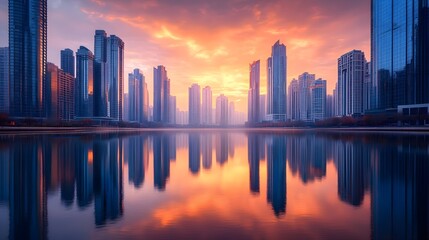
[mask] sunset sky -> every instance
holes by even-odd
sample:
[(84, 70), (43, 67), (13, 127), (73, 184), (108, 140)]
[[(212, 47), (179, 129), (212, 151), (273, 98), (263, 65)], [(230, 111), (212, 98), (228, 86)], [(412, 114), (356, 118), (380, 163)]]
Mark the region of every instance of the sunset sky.
[[(177, 96), (178, 106), (182, 111), (188, 108), (188, 87), (193, 83), (198, 83), (203, 87), (207, 85), (212, 87), (214, 98), (222, 92), (235, 102), (236, 109), (247, 113), (247, 92), (249, 84), (249, 63), (261, 59), (261, 92), (266, 93), (266, 60), (271, 52), (271, 47), (278, 39), (287, 46), (288, 66), (287, 65), (288, 84), (294, 78), (306, 71), (328, 81), (328, 94), (332, 94), (337, 77), (337, 58), (348, 51), (355, 49), (363, 50), (368, 60), (370, 56), (370, 0), (267, 0), (263, 1), (223, 0), (143, 0), (48, 0), (48, 61), (59, 65), (59, 54), (61, 49), (70, 48), (75, 51), (82, 45), (94, 50), (93, 37), (95, 29), (104, 29), (109, 34), (115, 34), (125, 41), (125, 87), (127, 92), (127, 74), (135, 68), (142, 68), (148, 84), (151, 106), (153, 94), (153, 67), (159, 65), (166, 66), (171, 83), (171, 94)], [(0, 0), (0, 46), (8, 46), (7, 0)]]

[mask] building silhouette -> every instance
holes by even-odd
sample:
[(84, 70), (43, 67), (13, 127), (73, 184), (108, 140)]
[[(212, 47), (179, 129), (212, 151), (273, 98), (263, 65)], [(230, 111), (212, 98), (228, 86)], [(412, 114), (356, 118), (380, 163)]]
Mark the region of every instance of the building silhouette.
[(290, 83), (288, 89), (288, 119), (293, 120), (291, 121), (296, 121), (300, 119), (300, 110), (299, 106), (300, 101), (299, 96), (299, 84), (297, 79), (293, 79)]
[(250, 74), (249, 80), (248, 103), (248, 122), (251, 123), (256, 123), (260, 121), (260, 87), (260, 61), (258, 60), (249, 65), (249, 76)]
[(311, 103), (311, 120), (314, 121), (318, 121), (322, 120), (326, 118), (326, 91), (327, 85), (326, 80), (318, 79), (317, 79), (310, 85)]
[(95, 30), (94, 41), (94, 84), (95, 82), (94, 91), (94, 100), (95, 110), (94, 115), (97, 117), (108, 117), (108, 93), (109, 95), (107, 76), (107, 33), (103, 30)]
[(200, 170), (201, 156), (200, 135), (197, 133), (189, 133), (189, 169), (192, 174), (198, 174)]
[(134, 69), (132, 73), (129, 73), (128, 78), (128, 119), (130, 121), (136, 122), (143, 123), (148, 121), (147, 114), (148, 102), (146, 101), (148, 98), (147, 84), (146, 84), (144, 75), (141, 73), (140, 69)]
[(211, 134), (206, 134), (208, 135), (202, 135), (201, 139), (201, 144), (202, 160), (202, 164), (204, 169), (209, 169), (212, 167), (212, 163), (213, 143), (213, 139)]
[(76, 117), (81, 118), (92, 118), (94, 115), (94, 97), (94, 92), (93, 66), (94, 58), (93, 54), (90, 50), (85, 47), (81, 46), (78, 50), (76, 54), (76, 79), (75, 94), (75, 111)]
[(160, 191), (164, 191), (166, 187), (166, 184), (170, 174), (170, 154), (169, 141), (168, 136), (162, 135), (153, 135), (153, 142), (154, 174), (154, 187)]
[(260, 153), (260, 145), (263, 145), (261, 141), (260, 140), (260, 136), (253, 134), (249, 134), (247, 138), (248, 138), (248, 156), (249, 168), (249, 172), (250, 180), (249, 178), (250, 186), (250, 191), (253, 193), (259, 194), (260, 190), (260, 179), (259, 174), (260, 176), (259, 167), (261, 154)]
[(167, 72), (164, 66), (161, 65), (154, 69), (154, 83), (153, 87), (154, 91), (153, 98), (153, 121), (161, 123), (169, 123), (169, 107), (170, 85), (170, 81), (167, 75)]
[(107, 84), (107, 117), (117, 121), (122, 121), (123, 110), (123, 106), (124, 66), (124, 43), (118, 36), (112, 35), (107, 38), (107, 50), (106, 57), (107, 59), (106, 64), (107, 72), (106, 76)]
[(315, 74), (310, 74), (307, 72), (305, 72), (298, 77), (299, 93), (299, 120), (306, 121), (311, 121), (311, 108), (312, 104), (311, 99), (311, 91), (310, 87), (315, 80)]
[(222, 94), (216, 98), (216, 124), (222, 126), (227, 126), (229, 117), (228, 118), (229, 112), (228, 107), (228, 98)]
[(270, 121), (286, 121), (287, 107), (286, 108), (287, 101), (286, 97), (287, 77), (287, 65), (286, 46), (278, 41), (272, 46), (271, 57), (268, 58), (267, 63), (267, 115)]
[(200, 125), (201, 123), (201, 90), (199, 85), (197, 84), (193, 84), (188, 90), (189, 102), (188, 100), (189, 106), (189, 125)]
[(73, 50), (72, 50), (68, 48), (67, 49), (61, 50), (60, 54), (61, 68), (64, 72), (69, 74), (74, 77), (75, 75), (75, 59)]
[(210, 87), (208, 86), (207, 86), (202, 89), (202, 99), (201, 118), (201, 124), (204, 125), (209, 125), (213, 124), (212, 109), (213, 109), (212, 100), (212, 92)]
[(267, 201), (271, 206), (273, 210), (276, 217), (280, 217), (286, 213), (286, 141), (285, 137), (279, 136), (272, 136), (267, 141)]
[(8, 0), (9, 20), (9, 61), (10, 67), (9, 75), (10, 83), (9, 87), (10, 107), (10, 114), (14, 117), (44, 117), (45, 95), (47, 91), (44, 84), (47, 59), (47, 0)]

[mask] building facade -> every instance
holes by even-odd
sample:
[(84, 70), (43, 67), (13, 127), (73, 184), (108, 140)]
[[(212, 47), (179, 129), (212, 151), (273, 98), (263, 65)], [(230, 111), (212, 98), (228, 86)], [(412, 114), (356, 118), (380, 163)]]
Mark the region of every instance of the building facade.
[(169, 106), (170, 86), (170, 80), (168, 79), (167, 72), (164, 66), (161, 65), (154, 69), (154, 81), (153, 108), (153, 121), (161, 123), (169, 123), (169, 109), (168, 104)]
[(210, 125), (213, 123), (212, 114), (213, 105), (212, 104), (212, 92), (210, 87), (208, 86), (207, 86), (203, 88), (202, 93), (202, 105), (201, 124), (204, 125)]
[(107, 59), (106, 63), (107, 69), (107, 73), (106, 77), (107, 83), (107, 116), (113, 120), (122, 121), (123, 109), (123, 90), (124, 80), (123, 82), (124, 74), (124, 43), (118, 36), (112, 35), (107, 38), (107, 53), (106, 55)]
[(288, 89), (288, 118), (292, 121), (296, 121), (300, 119), (299, 102), (299, 83), (297, 79), (293, 79), (290, 83)]
[(326, 90), (327, 84), (326, 80), (318, 79), (317, 79), (310, 85), (311, 101), (311, 120), (315, 122), (316, 121), (324, 120), (326, 117)]
[(61, 68), (65, 73), (69, 73), (70, 75), (74, 77), (75, 75), (75, 59), (73, 50), (66, 48), (68, 49), (61, 50), (60, 54)]
[(216, 98), (216, 124), (222, 126), (227, 126), (228, 124), (228, 115), (229, 111), (228, 110), (228, 98), (222, 94)]
[(315, 74), (310, 74), (307, 72), (305, 72), (298, 77), (299, 99), (299, 120), (304, 121), (311, 121), (311, 91), (310, 87), (313, 83), (315, 80)]
[(380, 1), (372, 0), (371, 15), (371, 51), (372, 73), (372, 83), (375, 90), (375, 102), (372, 107), (383, 110), (395, 108), (399, 105), (420, 104), (429, 103), (429, 45), (429, 5), (427, 1), (410, 0), (396, 1)]
[(189, 89), (189, 125), (197, 125), (201, 124), (200, 118), (201, 114), (201, 90), (199, 85), (197, 84), (193, 84)]
[(94, 115), (97, 117), (108, 117), (108, 98), (109, 94), (107, 76), (107, 33), (103, 30), (96, 30), (94, 37), (94, 84), (94, 106), (95, 104)]
[(132, 73), (129, 73), (128, 82), (128, 102), (129, 106), (128, 113), (128, 120), (130, 121), (142, 123), (147, 121), (147, 103), (146, 101), (147, 97), (145, 77), (144, 76), (140, 69), (134, 69)]
[(44, 112), (46, 88), (44, 83), (47, 59), (47, 0), (9, 0), (8, 8), (9, 12), (9, 62), (10, 66), (9, 77), (10, 81), (9, 90), (11, 116), (16, 117), (44, 117)]
[(75, 99), (75, 111), (76, 117), (81, 118), (92, 118), (94, 115), (93, 108), (94, 110), (93, 92), (94, 88), (93, 73), (93, 64), (94, 58), (93, 54), (90, 50), (83, 46), (81, 46), (76, 53), (76, 76)]
[(248, 122), (251, 123), (256, 123), (260, 121), (260, 105), (259, 107), (260, 101), (260, 61), (258, 60), (249, 65), (249, 75), (250, 82), (249, 80), (248, 104)]
[(353, 50), (341, 56), (338, 60), (338, 93), (339, 115), (342, 116), (351, 116), (357, 114), (363, 114), (363, 87), (365, 75), (365, 71), (366, 61), (365, 56), (363, 52), (359, 50)]
[(267, 102), (267, 117), (272, 121), (286, 121), (287, 102), (286, 98), (287, 76), (287, 65), (286, 46), (278, 41), (272, 46), (272, 52), (271, 56), (267, 61)]

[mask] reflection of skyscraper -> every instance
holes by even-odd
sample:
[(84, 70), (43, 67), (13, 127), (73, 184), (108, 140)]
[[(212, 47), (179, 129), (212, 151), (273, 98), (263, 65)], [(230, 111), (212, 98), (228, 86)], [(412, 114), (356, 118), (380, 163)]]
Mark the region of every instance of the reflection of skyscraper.
[(260, 152), (259, 152), (261, 143), (260, 139), (258, 135), (257, 135), (252, 134), (248, 135), (248, 160), (249, 164), (250, 186), (250, 191), (253, 193), (259, 193), (260, 189), (259, 176), (259, 168)]
[(9, 210), (9, 238), (14, 239), (47, 239), (47, 201), (45, 183), (43, 180), (43, 151), (37, 142), (17, 142), (13, 144), (11, 153), (13, 161), (10, 161), (10, 187)]
[(355, 206), (360, 206), (363, 201), (365, 189), (364, 188), (364, 163), (367, 159), (363, 158), (363, 153), (365, 150), (361, 147), (359, 147), (359, 143), (341, 142), (337, 142), (336, 146), (337, 148), (338, 177), (338, 194), (341, 200)]
[(73, 205), (74, 199), (75, 189), (76, 167), (76, 162), (75, 153), (75, 149), (68, 146), (59, 146), (58, 154), (60, 161), (61, 185), (61, 200), (64, 205), (69, 206)]
[(76, 174), (76, 187), (77, 203), (79, 207), (83, 208), (88, 206), (92, 202), (93, 196), (93, 150), (91, 144), (79, 142), (75, 148)]
[(133, 183), (135, 188), (140, 188), (144, 182), (145, 177), (145, 173), (148, 166), (149, 151), (148, 146), (148, 141), (146, 136), (134, 136), (129, 138), (126, 142), (126, 147), (127, 151), (125, 155), (128, 161), (128, 173), (129, 181)]
[(228, 160), (228, 134), (224, 133), (220, 133), (215, 137), (216, 145), (216, 161), (221, 165), (225, 164)]
[(5, 147), (1, 147), (0, 150), (0, 204), (5, 203), (7, 204), (9, 200), (9, 170), (10, 152), (9, 148)]
[(201, 154), (200, 147), (200, 134), (190, 133), (189, 136), (189, 170), (190, 170), (192, 174), (197, 174), (200, 170), (200, 158)]
[(284, 137), (278, 136), (273, 136), (267, 140), (267, 152), (268, 156), (267, 161), (267, 200), (272, 206), (275, 215), (278, 217), (286, 213), (286, 141)]
[[(429, 174), (429, 168), (427, 146), (427, 138), (417, 138), (413, 137), (405, 140), (400, 145), (395, 141), (396, 146), (393, 148), (389, 145), (383, 146), (379, 145), (377, 150), (374, 151), (374, 155), (372, 163), (372, 186), (371, 203), (372, 239), (429, 239), (429, 192), (428, 188)], [(425, 145), (420, 143), (425, 141)]]
[(94, 150), (93, 154), (94, 160), (94, 182), (95, 204), (94, 203), (95, 211), (95, 221), (96, 225), (104, 225), (108, 221), (113, 221), (119, 218), (123, 215), (123, 180), (122, 175), (123, 171), (122, 164), (122, 140), (118, 139), (110, 139), (112, 140), (103, 139), (94, 143)]
[(168, 136), (162, 135), (153, 135), (153, 147), (154, 169), (154, 184), (155, 188), (162, 191), (165, 190), (167, 180), (169, 177), (170, 169), (169, 142)]
[(212, 165), (212, 155), (213, 149), (212, 134), (206, 134), (208, 135), (204, 135), (201, 139), (201, 143), (202, 159), (202, 164), (204, 169), (210, 169)]

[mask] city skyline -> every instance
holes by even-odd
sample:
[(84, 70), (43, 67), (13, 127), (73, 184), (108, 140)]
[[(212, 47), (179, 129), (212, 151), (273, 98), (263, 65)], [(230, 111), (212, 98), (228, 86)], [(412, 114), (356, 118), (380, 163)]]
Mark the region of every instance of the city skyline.
[[(307, 71), (316, 73), (328, 81), (328, 93), (333, 89), (336, 81), (336, 58), (345, 52), (355, 49), (361, 49), (369, 56), (369, 39), (370, 1), (354, 2), (343, 1), (335, 6), (324, 7), (323, 2), (303, 1), (299, 3), (284, 1), (280, 2), (272, 1), (257, 2), (251, 5), (228, 2), (204, 2), (190, 6), (184, 2), (180, 9), (188, 7), (197, 11), (196, 18), (204, 21), (195, 21), (190, 16), (190, 10), (178, 15), (183, 18), (183, 22), (178, 23), (176, 17), (160, 14), (159, 10), (163, 8), (168, 12), (179, 6), (174, 4), (160, 3), (156, 6), (149, 2), (143, 6), (137, 2), (129, 1), (133, 8), (129, 15), (125, 14), (123, 8), (119, 7), (113, 2), (93, 1), (48, 1), (48, 61), (60, 66), (59, 51), (67, 47), (75, 51), (80, 45), (87, 46), (92, 52), (94, 30), (103, 29), (110, 33), (118, 34), (127, 45), (125, 52), (125, 73), (131, 72), (135, 68), (141, 68), (147, 79), (153, 79), (151, 68), (162, 64), (169, 69), (169, 75), (172, 80), (172, 89), (177, 89), (177, 106), (181, 109), (187, 109), (187, 87), (195, 81), (202, 86), (210, 85), (214, 96), (224, 93), (234, 102), (238, 111), (246, 112), (247, 106), (248, 77), (247, 73), (248, 63), (254, 59), (266, 59), (270, 53), (270, 46), (279, 39), (288, 47), (288, 79), (296, 78), (300, 73)], [(287, 9), (291, 12), (305, 8), (308, 4), (312, 4), (309, 18), (298, 22), (294, 19), (284, 19), (277, 9)], [(0, 17), (1, 21), (0, 26), (0, 46), (7, 46), (7, 1), (1, 0)], [(261, 71), (261, 94), (266, 94), (266, 74)], [(359, 28), (353, 36), (337, 29), (350, 27)], [(219, 20), (215, 20), (214, 16), (224, 9), (232, 9), (225, 12)], [(75, 27), (69, 20), (72, 16), (77, 21)], [(151, 19), (155, 19), (145, 28), (141, 26)], [(231, 23), (230, 18), (238, 16), (236, 23)], [(153, 83), (148, 80), (148, 88), (153, 89)], [(124, 83), (125, 92), (128, 92), (126, 79)], [(216, 34), (206, 34), (209, 28)], [(246, 35), (251, 36), (245, 41), (241, 41)], [(363, 13), (357, 17), (357, 10)], [(78, 30), (76, 26), (86, 26)], [(236, 84), (230, 85), (231, 80)], [(189, 24), (187, 28), (182, 24)], [(153, 105), (152, 98), (149, 105)]]

